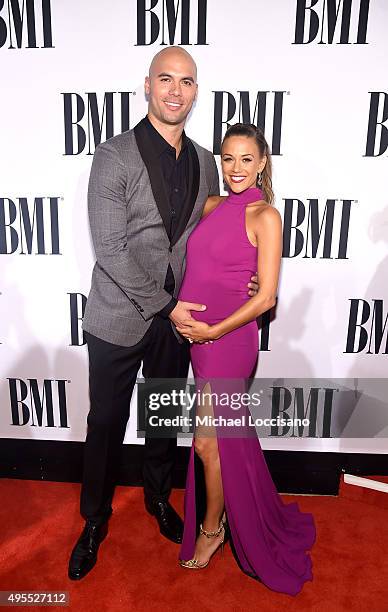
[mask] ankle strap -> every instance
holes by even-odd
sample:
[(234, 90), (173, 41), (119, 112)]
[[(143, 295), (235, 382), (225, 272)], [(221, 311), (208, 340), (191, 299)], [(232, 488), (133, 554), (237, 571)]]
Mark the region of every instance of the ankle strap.
[(223, 522), (221, 520), (218, 530), (214, 531), (208, 531), (204, 530), (202, 524), (200, 524), (200, 533), (204, 535), (208, 538), (214, 537), (218, 536), (221, 532), (223, 530), (224, 526)]

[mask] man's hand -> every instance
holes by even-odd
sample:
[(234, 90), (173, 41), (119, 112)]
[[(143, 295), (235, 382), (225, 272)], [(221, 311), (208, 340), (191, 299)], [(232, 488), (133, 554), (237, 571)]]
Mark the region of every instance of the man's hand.
[(169, 317), (172, 321), (176, 327), (186, 328), (184, 321), (190, 320), (194, 320), (191, 314), (191, 310), (198, 311), (202, 311), (206, 310), (206, 306), (201, 304), (179, 301), (175, 307), (170, 314)]
[(251, 281), (247, 286), (251, 289), (248, 291), (248, 295), (252, 297), (256, 295), (257, 295), (259, 288), (258, 281), (258, 277), (256, 273), (255, 275), (251, 277)]

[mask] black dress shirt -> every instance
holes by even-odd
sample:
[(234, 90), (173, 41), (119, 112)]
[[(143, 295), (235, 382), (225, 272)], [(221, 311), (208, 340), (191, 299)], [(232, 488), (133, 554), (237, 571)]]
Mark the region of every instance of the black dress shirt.
[[(152, 124), (146, 116), (143, 120), (148, 132), (149, 138), (153, 148), (153, 153), (158, 159), (160, 163), (160, 168), (168, 196), (170, 208), (170, 221), (168, 231), (168, 236), (171, 240), (188, 197), (189, 187), (188, 183), (189, 169), (189, 160), (188, 139), (184, 131), (182, 134), (182, 145), (178, 158), (176, 158), (176, 149), (169, 144), (161, 135)], [(171, 301), (157, 314), (166, 319), (175, 307), (178, 301), (173, 295), (175, 287), (175, 281), (172, 269), (169, 263), (164, 286), (165, 290), (172, 295)]]

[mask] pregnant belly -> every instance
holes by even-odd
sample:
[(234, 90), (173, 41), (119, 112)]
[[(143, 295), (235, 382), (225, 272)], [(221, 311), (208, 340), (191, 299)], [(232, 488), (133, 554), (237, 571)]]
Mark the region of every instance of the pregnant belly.
[(192, 310), (191, 313), (196, 320), (203, 321), (212, 324), (220, 321), (228, 317), (241, 307), (249, 298), (249, 296), (237, 295), (219, 295), (212, 293), (211, 294), (202, 292), (200, 295), (196, 294), (184, 294), (179, 299), (187, 302), (196, 303), (206, 306), (206, 310), (200, 311)]
[(232, 287), (223, 285), (215, 282), (198, 284), (189, 282), (185, 279), (180, 290), (178, 298), (183, 301), (204, 305), (206, 306), (206, 310), (202, 311), (192, 311), (192, 316), (197, 320), (206, 322), (212, 324), (220, 321), (229, 316), (249, 300), (248, 289), (245, 282), (234, 283)]

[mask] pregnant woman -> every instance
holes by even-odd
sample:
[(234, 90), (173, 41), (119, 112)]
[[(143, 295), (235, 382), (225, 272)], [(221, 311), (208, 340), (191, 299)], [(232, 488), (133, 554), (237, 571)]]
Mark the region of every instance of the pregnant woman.
[[(271, 185), (271, 159), (268, 145), (261, 130), (252, 125), (236, 124), (228, 129), (223, 140), (221, 154), (223, 177), (229, 191), (227, 197), (213, 196), (206, 203), (202, 219), (190, 236), (187, 246), (186, 272), (178, 299), (205, 304), (207, 310), (193, 313), (195, 320), (188, 320), (177, 330), (191, 342), (191, 360), (197, 387), (204, 398), (225, 392), (242, 391), (256, 364), (258, 349), (257, 317), (275, 305), (282, 249), (282, 230), (280, 213), (272, 206), (273, 196)], [(218, 548), (223, 547), (227, 527), (241, 569), (275, 591), (296, 595), (302, 588), (305, 581), (312, 580), (312, 563), (308, 551), (314, 543), (316, 535), (313, 515), (300, 511), (296, 503), (284, 504), (275, 487), (265, 461), (256, 432), (245, 433), (244, 428), (235, 433), (221, 434), (218, 426), (205, 426), (196, 429), (191, 452), (186, 485), (184, 534), (180, 554), (180, 566), (192, 569), (204, 569)], [(206, 512), (197, 537), (195, 452), (203, 463), (206, 486)], [(217, 417), (228, 412), (212, 400), (204, 399), (197, 405), (197, 414)], [(246, 295), (246, 284), (257, 269), (260, 291), (252, 298)]]

